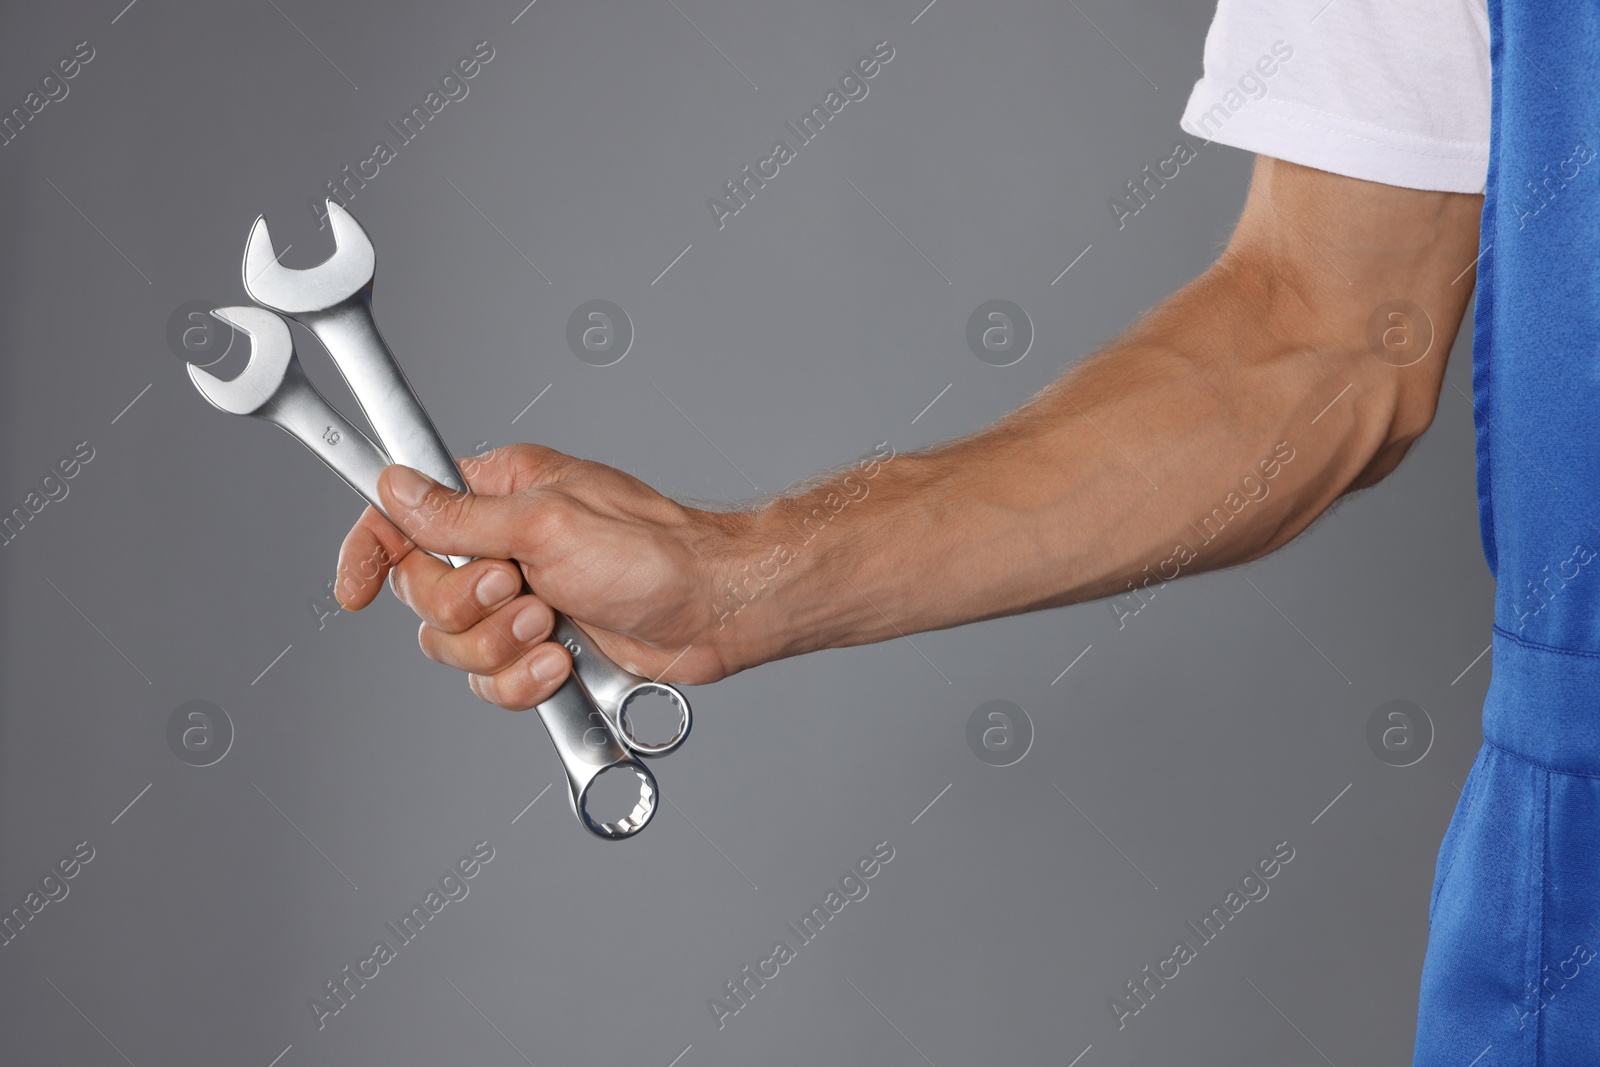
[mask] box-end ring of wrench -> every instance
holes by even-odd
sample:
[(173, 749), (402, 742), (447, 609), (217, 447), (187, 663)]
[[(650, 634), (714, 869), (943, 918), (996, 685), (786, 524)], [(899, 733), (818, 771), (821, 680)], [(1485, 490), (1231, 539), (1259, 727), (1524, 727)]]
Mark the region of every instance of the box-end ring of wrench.
[[(326, 348), (382, 444), (394, 461), (417, 469), (453, 492), (468, 493), (465, 479), (377, 327), (371, 309), (376, 250), (364, 229), (337, 201), (328, 198), (326, 206), (335, 249), (323, 263), (307, 269), (290, 269), (278, 263), (265, 217), (258, 217), (249, 236), (243, 264), (244, 286), (251, 297), (263, 306), (292, 318), (311, 330)], [(570, 651), (575, 674), (601, 710), (607, 714), (624, 745), (640, 756), (656, 757), (674, 751), (687, 737), (693, 721), (689, 701), (676, 687), (636, 675), (614, 662), (576, 624), (557, 611), (553, 637)], [(664, 742), (649, 744), (636, 736), (628, 717), (629, 706), (639, 697), (651, 694), (667, 697), (680, 716), (676, 732)], [(469, 561), (468, 557), (449, 558), (456, 567)]]
[[(214, 310), (213, 315), (242, 333), (250, 340), (249, 364), (235, 379), (225, 381), (192, 364), (188, 374), (203, 397), (222, 412), (259, 418), (281, 427), (301, 442), (375, 508), (383, 510), (377, 489), (378, 477), (391, 458), (327, 402), (316, 389), (299, 364), (287, 324), (275, 313), (254, 307), (231, 307)], [(658, 799), (656, 780), (639, 759), (617, 739), (605, 717), (572, 675), (538, 709), (567, 775), (571, 808), (590, 832), (609, 841), (629, 838), (648, 824), (655, 812)], [(603, 774), (614, 769), (632, 771), (639, 784), (639, 799), (630, 814), (612, 823), (592, 819), (587, 810), (590, 786)]]

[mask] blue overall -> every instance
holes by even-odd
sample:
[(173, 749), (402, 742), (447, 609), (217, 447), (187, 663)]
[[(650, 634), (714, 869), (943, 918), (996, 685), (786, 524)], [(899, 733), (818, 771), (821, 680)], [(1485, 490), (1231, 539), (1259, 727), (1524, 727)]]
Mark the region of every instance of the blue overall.
[(1600, 7), (1577, 0), (1489, 0), (1494, 87), (1491, 153), (1481, 235), (1473, 369), (1480, 520), (1485, 555), (1497, 581), (1491, 686), (1483, 710), (1483, 743), (1441, 846), (1429, 909), (1430, 937), (1423, 973), (1414, 1064), (1418, 1067), (1600, 1067), (1600, 522), (1600, 128)]

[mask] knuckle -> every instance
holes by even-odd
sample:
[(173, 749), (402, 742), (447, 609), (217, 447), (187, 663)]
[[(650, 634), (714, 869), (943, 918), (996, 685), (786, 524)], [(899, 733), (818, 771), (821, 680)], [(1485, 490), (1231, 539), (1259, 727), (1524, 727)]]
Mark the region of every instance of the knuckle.
[(432, 491), (419, 510), (421, 539), (437, 545), (447, 540), (450, 533), (465, 528), (469, 528), (479, 521), (480, 500), (469, 492), (440, 488)]
[(562, 498), (548, 494), (532, 511), (529, 524), (536, 538), (542, 542), (561, 542), (571, 539), (576, 533), (577, 514)]
[(429, 622), (422, 622), (416, 630), (416, 642), (422, 653), (437, 664), (442, 664), (446, 667), (465, 667), (453, 646), (450, 635)]
[(439, 488), (431, 488), (421, 502), (404, 517), (405, 532), (414, 539), (420, 534), (426, 537), (427, 533), (442, 524), (449, 525), (455, 516), (456, 497), (465, 497), (461, 494), (454, 494)]
[(451, 633), (463, 633), (483, 619), (482, 610), (454, 578), (460, 572), (447, 572), (434, 588), (431, 605), (439, 627)]
[(507, 710), (520, 711), (533, 707), (538, 701), (529, 678), (514, 666), (489, 677), (489, 691), (493, 694), (489, 698), (491, 702)]
[(505, 462), (519, 473), (526, 473), (536, 468), (546, 450), (540, 446), (525, 442), (518, 442), (497, 449), (489, 455)]
[(458, 468), (470, 487), (483, 472), (485, 468), (500, 463), (508, 456), (513, 456), (516, 446), (502, 446), (477, 452), (471, 456), (458, 458)]
[(486, 620), (484, 624), (476, 628), (473, 635), (473, 649), (476, 660), (480, 663), (498, 668), (502, 667), (515, 658), (517, 652), (514, 641), (508, 629), (501, 625), (492, 624)]

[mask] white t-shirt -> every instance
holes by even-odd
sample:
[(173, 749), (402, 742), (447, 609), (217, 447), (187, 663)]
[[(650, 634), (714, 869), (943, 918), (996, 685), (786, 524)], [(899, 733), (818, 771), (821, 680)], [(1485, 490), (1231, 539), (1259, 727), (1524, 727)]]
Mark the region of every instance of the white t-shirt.
[(1488, 24), (1484, 0), (1221, 0), (1204, 47), (1204, 76), (1194, 87), (1181, 121), (1182, 129), (1198, 137), (1334, 173), (1409, 188), (1475, 193), (1484, 191), (1489, 147), (1491, 92)]

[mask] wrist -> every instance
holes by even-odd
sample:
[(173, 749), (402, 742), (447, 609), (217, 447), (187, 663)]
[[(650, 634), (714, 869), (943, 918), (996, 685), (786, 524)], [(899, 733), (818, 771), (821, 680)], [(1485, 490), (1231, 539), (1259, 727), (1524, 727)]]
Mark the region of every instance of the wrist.
[(719, 515), (721, 549), (707, 572), (711, 612), (707, 635), (731, 673), (768, 661), (817, 650), (879, 639), (885, 621), (864, 595), (873, 584), (870, 573), (894, 527), (889, 482), (879, 477), (897, 455), (885, 441), (859, 462), (813, 480), (809, 486), (740, 512)]
[(797, 643), (791, 612), (797, 600), (805, 595), (806, 584), (801, 577), (806, 561), (786, 529), (783, 501), (764, 503), (749, 510), (715, 515), (719, 530), (718, 549), (709, 560), (704, 579), (706, 610), (705, 638), (730, 674), (764, 663), (810, 650)]

